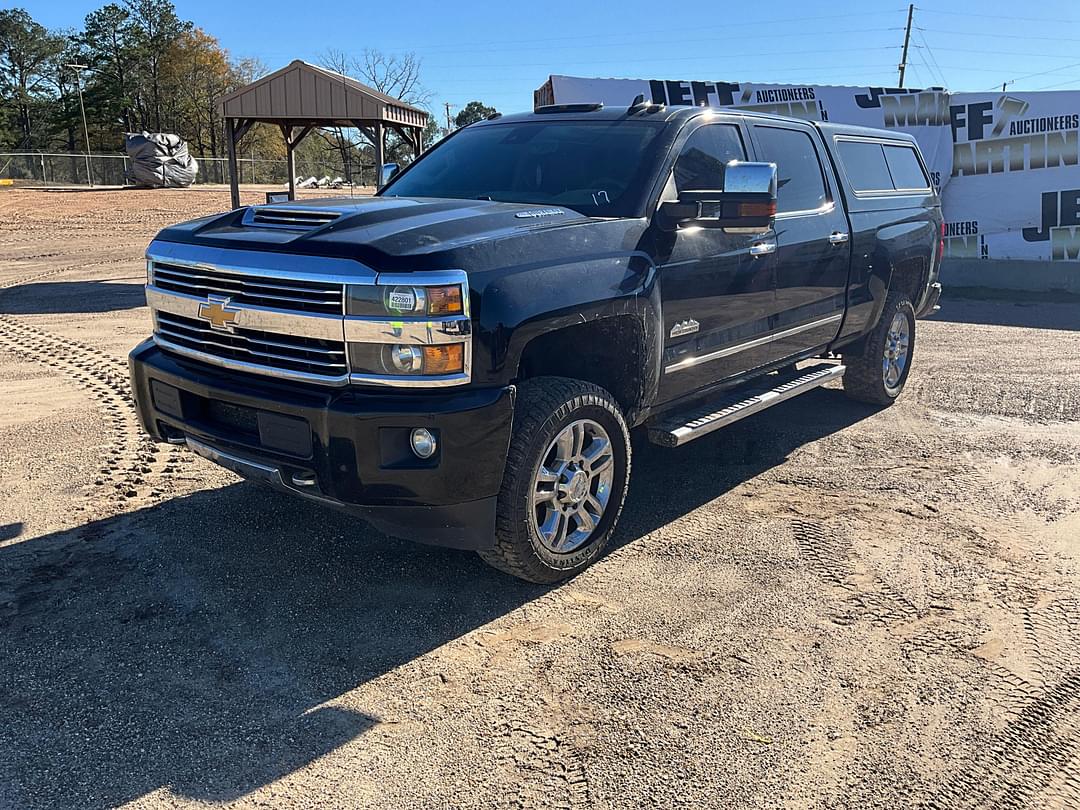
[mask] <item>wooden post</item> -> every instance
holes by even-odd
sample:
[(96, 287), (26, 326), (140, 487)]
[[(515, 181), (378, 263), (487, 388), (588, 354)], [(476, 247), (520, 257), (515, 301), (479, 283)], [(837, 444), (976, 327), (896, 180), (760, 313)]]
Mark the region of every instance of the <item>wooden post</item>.
[(295, 144), (292, 137), (292, 126), (284, 127), (282, 129), (285, 136), (287, 155), (287, 166), (289, 193), (289, 200), (292, 201), (296, 199), (295, 175), (295, 157), (294, 152)]
[(374, 146), (375, 152), (375, 180), (376, 188), (381, 187), (381, 181), (382, 167), (385, 161), (385, 130), (382, 121), (377, 121), (374, 126), (375, 140)]
[(415, 144), (416, 146), (415, 151), (415, 155), (418, 159), (423, 151), (423, 138), (424, 128), (416, 128), (415, 133), (416, 137)]
[(235, 127), (234, 118), (226, 118), (226, 131), (230, 185), (231, 200), (232, 208), (236, 209), (240, 207), (239, 183), (237, 169), (235, 134)]

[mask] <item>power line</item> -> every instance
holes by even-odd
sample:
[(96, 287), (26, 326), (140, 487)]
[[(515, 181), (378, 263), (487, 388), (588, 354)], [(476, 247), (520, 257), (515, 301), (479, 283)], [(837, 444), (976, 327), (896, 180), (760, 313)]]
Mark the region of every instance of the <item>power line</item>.
[[(992, 55), (997, 56), (1005, 55), (1016, 56), (1038, 57), (1049, 59), (1074, 59), (1077, 55), (1075, 51), (1068, 54), (1050, 54), (1034, 52), (1000, 51), (995, 49)], [(950, 47), (942, 48), (942, 52), (971, 53), (985, 54), (988, 52), (984, 49), (960, 48)], [(920, 48), (924, 46), (914, 45), (912, 47)]]
[[(832, 20), (859, 17), (882, 16), (895, 13), (895, 9), (890, 11), (856, 12), (798, 17), (772, 17), (749, 21), (745, 20), (709, 26), (695, 26), (696, 31), (721, 30), (742, 27), (758, 27), (764, 25), (774, 26), (780, 23)], [(641, 28), (631, 31), (587, 34), (544, 38), (531, 38), (515, 40), (500, 40), (504, 44), (553, 42), (571, 40), (588, 40), (593, 43), (598, 38), (634, 36), (641, 33)], [(439, 46), (454, 50), (470, 46), (489, 46), (491, 41), (475, 41), (471, 42), (456, 42), (451, 46)], [(418, 49), (415, 40), (401, 43), (400, 47)], [(386, 43), (383, 48), (388, 49), (398, 47)]]
[[(714, 36), (705, 38), (658, 39), (654, 37), (647, 37), (635, 40), (612, 42), (590, 43), (588, 49), (663, 45), (668, 44), (707, 43), (716, 44), (718, 38)], [(770, 33), (768, 39), (797, 38), (815, 36), (893, 32), (903, 30), (901, 26), (853, 29), (845, 29), (801, 30), (792, 32)], [(538, 50), (547, 52), (555, 50), (563, 50), (583, 47), (577, 43), (564, 45), (543, 45), (531, 47), (484, 47), (485, 53), (534, 51)], [(449, 52), (453, 54), (463, 49), (457, 46), (447, 48), (439, 47), (417, 49), (416, 54), (421, 60), (427, 54)]]
[[(759, 51), (739, 53), (723, 53), (724, 58), (738, 57), (745, 58), (790, 55), (833, 54), (837, 52), (836, 48), (822, 49), (769, 51)], [(450, 68), (495, 68), (532, 67), (551, 68), (552, 61), (529, 63), (517, 62), (501, 64), (482, 63), (474, 64), (446, 63), (427, 66), (445, 69)], [(691, 56), (655, 58), (650, 59), (650, 63), (680, 62), (713, 60), (717, 57), (713, 53)], [(569, 64), (580, 65), (596, 65), (613, 64), (626, 65), (628, 61), (625, 57), (618, 59), (592, 60), (566, 60)], [(847, 48), (844, 52), (865, 51), (881, 51), (880, 45), (875, 47)]]
[(918, 34), (923, 44), (922, 46), (931, 60), (937, 73), (938, 79), (943, 86), (948, 86), (948, 82), (942, 71), (934, 53), (926, 39), (924, 32), (920, 28)]
[(1039, 90), (1046, 90), (1059, 89), (1072, 86), (1073, 85), (1080, 84), (1080, 79), (1076, 79), (1067, 82), (1049, 85), (1037, 88), (1034, 89)]
[(1056, 23), (1080, 24), (1080, 19), (1045, 18), (1031, 17), (1020, 17), (1012, 15), (1000, 15), (964, 12), (958, 12), (939, 10), (919, 6), (918, 10), (925, 13), (954, 16), (961, 16), (966, 18), (975, 17), (994, 19), (1003, 19), (1011, 21), (1022, 21)]
[[(1080, 67), (1080, 62), (1034, 73), (1031, 73), (1008, 80), (1005, 84), (1010, 84), (1030, 78), (1047, 75), (1053, 73)], [(989, 88), (991, 90), (996, 89), (996, 86)]]
[(980, 37), (1016, 39), (1064, 42), (1075, 43), (1075, 37), (1051, 37), (1033, 36), (1018, 34), (1002, 34), (982, 32), (962, 31), (940, 29), (934, 28), (933, 33), (946, 34), (960, 36), (971, 36)]

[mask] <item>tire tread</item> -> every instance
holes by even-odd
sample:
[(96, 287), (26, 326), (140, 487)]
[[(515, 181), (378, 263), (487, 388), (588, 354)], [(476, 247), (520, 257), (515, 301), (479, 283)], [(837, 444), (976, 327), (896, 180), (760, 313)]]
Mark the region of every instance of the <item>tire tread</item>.
[[(851, 399), (876, 405), (892, 405), (899, 395), (892, 396), (886, 391), (882, 377), (882, 353), (886, 334), (895, 314), (905, 307), (914, 310), (906, 294), (895, 291), (888, 293), (879, 321), (866, 337), (843, 355), (843, 361), (847, 368), (842, 379), (844, 392)], [(909, 360), (909, 369), (914, 351), (914, 333), (913, 329)]]
[[(629, 480), (631, 458), (628, 429), (620, 410), (609, 393), (595, 384), (562, 377), (536, 377), (519, 384), (514, 426), (507, 454), (506, 471), (498, 499), (494, 546), (477, 552), (486, 563), (510, 575), (538, 584), (553, 584), (577, 572), (583, 565), (564, 570), (549, 566), (536, 555), (528, 539), (528, 515), (516, 495), (521, 477), (531, 478), (533, 446), (537, 436), (549, 433), (553, 426), (580, 408), (592, 406), (606, 410), (620, 426), (622, 436), (609, 438), (614, 442), (621, 438), (625, 445), (626, 468), (624, 482)], [(599, 556), (614, 530), (623, 507), (627, 488), (625, 482), (617, 502), (608, 505), (616, 508), (614, 519), (599, 542), (590, 539), (591, 552), (586, 563), (590, 563)]]

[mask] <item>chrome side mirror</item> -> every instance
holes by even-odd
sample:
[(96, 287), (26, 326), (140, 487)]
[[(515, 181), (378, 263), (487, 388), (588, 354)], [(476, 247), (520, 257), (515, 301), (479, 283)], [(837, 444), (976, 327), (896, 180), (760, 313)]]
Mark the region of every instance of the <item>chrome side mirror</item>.
[(678, 202), (670, 201), (662, 203), (657, 211), (661, 227), (668, 231), (687, 226), (711, 228), (731, 228), (766, 231), (771, 227), (776, 214), (777, 171), (774, 163), (766, 163), (732, 161), (725, 166), (723, 188), (718, 190), (689, 190), (680, 192)]
[(381, 166), (378, 179), (378, 187), (381, 188), (386, 185), (399, 173), (400, 169), (399, 164), (395, 163), (386, 163)]

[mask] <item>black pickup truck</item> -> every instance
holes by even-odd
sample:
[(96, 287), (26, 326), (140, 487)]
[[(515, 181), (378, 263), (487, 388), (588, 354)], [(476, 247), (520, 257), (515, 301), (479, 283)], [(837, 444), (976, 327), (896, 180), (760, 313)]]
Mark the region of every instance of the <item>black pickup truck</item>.
[(940, 204), (914, 140), (902, 134), (727, 110), (665, 107), (639, 101), (626, 110), (574, 104), (494, 119), (459, 130), (393, 177), (374, 197), (254, 206), (166, 228), (147, 249), (147, 294), (154, 334), (129, 355), (133, 388), (143, 426), (157, 440), (180, 444), (240, 474), (357, 514), (391, 535), (478, 551), (488, 563), (533, 582), (555, 582), (582, 570), (604, 551), (623, 506), (631, 463), (630, 429), (641, 428), (653, 442), (674, 447), (835, 379), (855, 399), (887, 406), (902, 392), (913, 358), (916, 318), (936, 308), (942, 229)]

